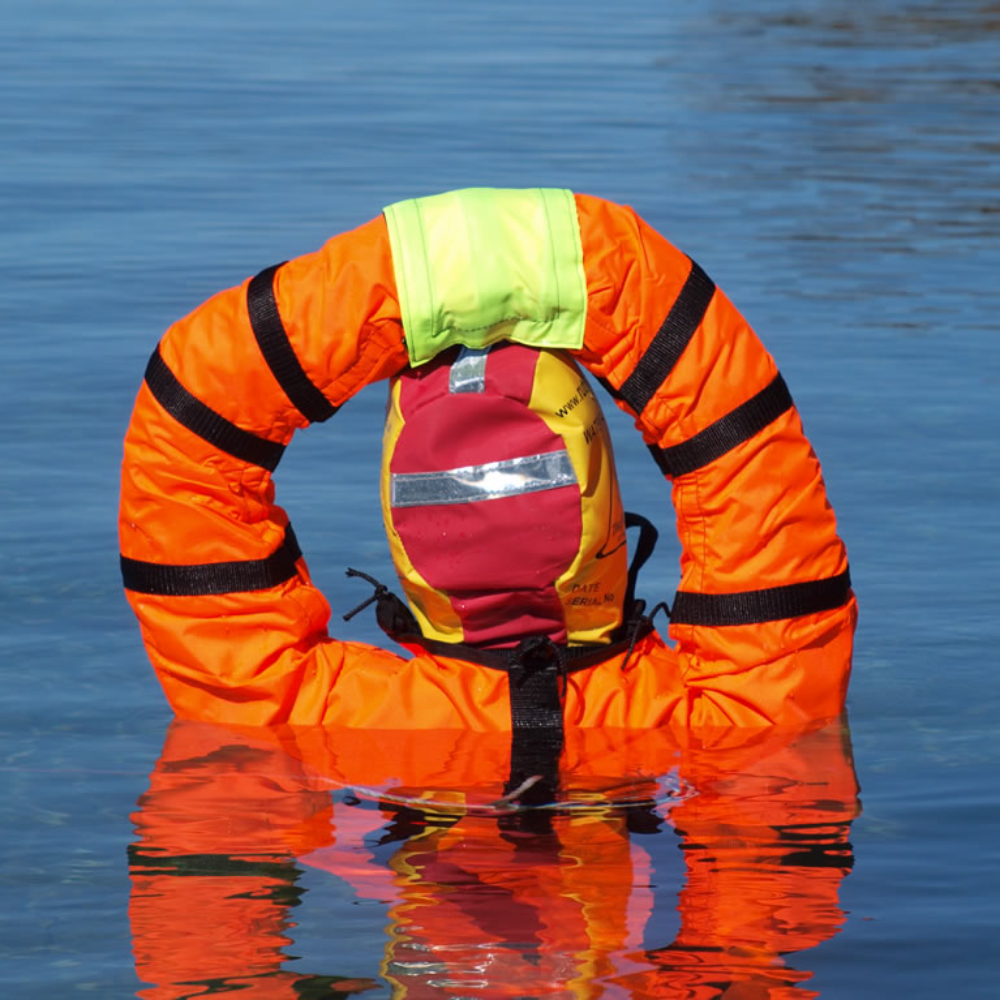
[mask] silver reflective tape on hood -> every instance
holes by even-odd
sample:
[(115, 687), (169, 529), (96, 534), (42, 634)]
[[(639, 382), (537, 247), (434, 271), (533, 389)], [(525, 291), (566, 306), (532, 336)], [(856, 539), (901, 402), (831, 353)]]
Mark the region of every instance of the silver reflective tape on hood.
[(449, 377), (449, 393), (481, 393), (485, 391), (485, 376), (487, 356), (491, 348), (475, 349), (462, 347), (456, 360), (451, 367)]
[(568, 452), (561, 450), (553, 452), (436, 472), (393, 474), (391, 478), (391, 506), (395, 508), (468, 503), (543, 491), (578, 484)]

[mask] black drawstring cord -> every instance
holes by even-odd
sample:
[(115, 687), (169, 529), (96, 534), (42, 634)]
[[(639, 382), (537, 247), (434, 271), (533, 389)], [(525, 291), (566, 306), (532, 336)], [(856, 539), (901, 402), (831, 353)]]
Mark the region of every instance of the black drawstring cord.
[(647, 619), (651, 624), (656, 614), (662, 610), (666, 615), (669, 620), (672, 616), (671, 609), (666, 601), (661, 601), (656, 605), (647, 617)]
[(363, 610), (383, 597), (389, 594), (388, 588), (372, 577), (365, 573), (349, 567), (346, 571), (346, 577), (358, 577), (364, 579), (376, 589), (374, 593), (351, 611), (343, 615), (343, 620), (348, 621)]
[(345, 573), (349, 577), (358, 577), (368, 582), (374, 589), (374, 594), (343, 616), (344, 621), (348, 621), (371, 604), (376, 603), (376, 620), (378, 625), (386, 635), (397, 641), (402, 641), (402, 637), (419, 635), (420, 629), (414, 616), (401, 599), (375, 578), (353, 568), (348, 568)]
[(662, 610), (669, 620), (671, 616), (671, 609), (665, 601), (660, 601), (648, 615), (639, 614), (631, 621), (629, 626), (631, 634), (629, 646), (620, 668), (624, 672), (633, 653), (638, 640), (639, 633), (643, 625), (648, 625), (651, 631), (653, 619)]

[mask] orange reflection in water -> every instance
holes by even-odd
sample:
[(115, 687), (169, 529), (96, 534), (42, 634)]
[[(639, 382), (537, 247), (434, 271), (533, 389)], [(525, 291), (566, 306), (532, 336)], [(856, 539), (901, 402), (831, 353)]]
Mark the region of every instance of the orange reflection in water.
[[(174, 722), (134, 818), (139, 836), (130, 851), (131, 917), (137, 973), (149, 986), (138, 995), (159, 1000), (235, 991), (245, 998), (345, 995), (375, 988), (392, 997), (535, 997), (800, 998), (819, 995), (798, 985), (811, 978), (794, 956), (834, 935), (845, 919), (837, 900), (840, 881), (852, 865), (848, 826), (860, 810), (846, 724), (836, 723), (810, 732), (734, 731), (678, 735), (667, 732), (570, 732), (560, 763), (560, 809), (505, 813), (489, 806), (503, 795), (511, 764), (509, 737), (463, 733), (378, 733), (316, 729), (235, 730), (203, 723)], [(335, 974), (357, 960), (330, 942), (330, 968), (309, 974), (288, 969), (305, 866), (349, 883), (357, 900), (380, 900), (386, 913), (383, 959), (362, 978)], [(665, 893), (677, 907), (674, 939), (657, 941), (649, 917)], [(683, 851), (683, 875), (657, 870), (651, 838), (668, 838)]]

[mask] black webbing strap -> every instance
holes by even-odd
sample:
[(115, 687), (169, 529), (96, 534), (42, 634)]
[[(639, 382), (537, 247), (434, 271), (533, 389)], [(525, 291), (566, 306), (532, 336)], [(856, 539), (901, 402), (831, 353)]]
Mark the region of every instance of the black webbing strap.
[(264, 590), (277, 586), (294, 577), (297, 572), (295, 564), (302, 554), (291, 526), (288, 525), (282, 543), (271, 555), (263, 559), (187, 565), (166, 565), (137, 560), (121, 556), (121, 568), (124, 587), (128, 590), (146, 594), (168, 596), (203, 596)]
[(336, 408), (310, 380), (301, 365), (291, 345), (279, 313), (273, 289), (274, 276), (281, 264), (277, 264), (263, 270), (250, 281), (247, 292), (247, 306), (252, 329), (265, 361), (288, 398), (304, 417), (312, 423), (325, 421), (336, 412)]
[(850, 594), (850, 580), (849, 569), (838, 575), (825, 579), (741, 593), (715, 594), (678, 591), (671, 612), (671, 623), (704, 626), (722, 626), (745, 625), (794, 618), (840, 607), (848, 601)]
[(512, 728), (534, 730), (562, 730), (562, 709), (560, 693), (561, 680), (557, 670), (547, 667), (539, 669), (528, 666), (516, 666), (509, 671), (509, 680)]
[(715, 285), (698, 264), (692, 261), (689, 275), (661, 327), (632, 372), (619, 389), (612, 393), (624, 401), (638, 416), (667, 378), (700, 324), (715, 291)]
[[(522, 789), (514, 800), (521, 806), (543, 805), (551, 802), (556, 798), (559, 784), (559, 762), (564, 742), (561, 718), (557, 726), (532, 728), (516, 724), (511, 731), (511, 763), (509, 777), (504, 787), (504, 794), (509, 795), (517, 789)], [(516, 824), (515, 828), (525, 829), (523, 821)]]
[[(511, 764), (509, 777), (504, 789), (506, 796), (522, 788), (516, 800), (522, 806), (540, 805), (551, 802), (556, 798), (559, 781), (559, 761), (564, 742), (563, 715), (559, 672), (551, 666), (541, 668), (529, 663), (512, 669), (509, 674), (509, 692), (511, 716)], [(533, 820), (523, 818), (506, 824), (504, 828), (524, 832), (546, 832), (548, 823), (540, 816)]]
[(180, 382), (164, 361), (157, 346), (149, 360), (145, 373), (145, 381), (156, 400), (172, 417), (189, 430), (221, 451), (242, 460), (273, 472), (283, 455), (285, 445), (258, 436), (240, 428), (214, 411), (191, 394)]
[[(467, 661), (489, 668), (511, 673), (517, 666), (518, 648), (482, 648), (462, 643), (452, 643), (426, 638), (417, 631), (409, 633), (388, 633), (394, 640), (407, 647), (415, 645), (434, 655)], [(605, 645), (557, 646), (563, 659), (563, 670), (567, 675), (598, 665), (617, 655), (627, 652), (630, 646), (653, 630), (652, 624), (643, 620), (635, 624), (635, 639), (631, 631), (624, 637)]]
[(665, 476), (675, 478), (703, 467), (753, 437), (794, 405), (783, 377), (779, 373), (769, 385), (745, 402), (686, 441), (667, 448), (660, 448), (654, 445), (649, 446), (650, 452)]

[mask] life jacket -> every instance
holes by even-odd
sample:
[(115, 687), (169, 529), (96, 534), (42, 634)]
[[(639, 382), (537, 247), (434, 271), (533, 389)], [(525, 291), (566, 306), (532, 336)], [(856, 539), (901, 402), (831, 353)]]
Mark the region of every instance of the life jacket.
[[(777, 367), (740, 315), (704, 272), (628, 209), (584, 194), (486, 191), (431, 202), (424, 199), (331, 240), (322, 250), (273, 267), (218, 295), (170, 328), (150, 359), (125, 441), (120, 523), (123, 581), (159, 678), (177, 714), (249, 723), (322, 722), (350, 665), (377, 660), (377, 650), (328, 638), (329, 607), (311, 581), (286, 513), (275, 504), (272, 475), (296, 428), (328, 419), (361, 387), (403, 372), (456, 343), (476, 352), (501, 338), (569, 350), (634, 418), (660, 470), (670, 481), (682, 551), (680, 588), (670, 610), (676, 669), (662, 682), (681, 725), (732, 721), (759, 724), (837, 714), (846, 694), (856, 613), (846, 559), (817, 461)], [(554, 273), (576, 275), (556, 289), (518, 277), (515, 297), (483, 278), (440, 344), (434, 330), (406, 327), (423, 292), (414, 283), (415, 241), (391, 237), (399, 217), (408, 215), (410, 228), (427, 237), (428, 260), (442, 261), (450, 238), (456, 260), (473, 262), (500, 246), (507, 265), (514, 253), (562, 261)]]

